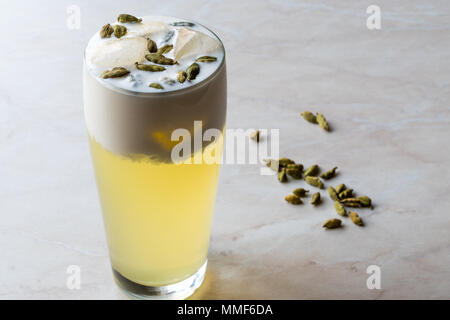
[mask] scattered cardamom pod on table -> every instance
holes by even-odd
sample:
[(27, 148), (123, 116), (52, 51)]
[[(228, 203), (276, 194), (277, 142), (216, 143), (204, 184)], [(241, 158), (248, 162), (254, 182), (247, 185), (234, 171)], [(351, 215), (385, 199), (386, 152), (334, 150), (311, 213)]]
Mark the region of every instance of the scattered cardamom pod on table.
[(302, 179), (303, 167), (301, 164), (288, 164), (286, 167), (286, 173), (290, 176), (295, 179)]
[(287, 182), (288, 180), (286, 173), (286, 169), (283, 168), (278, 174), (278, 180), (283, 183)]
[(317, 124), (317, 120), (315, 115), (312, 113), (308, 111), (305, 111), (301, 113), (301, 116), (307, 121), (314, 124)]
[(322, 226), (327, 229), (333, 229), (341, 227), (342, 223), (343, 222), (339, 219), (330, 219), (326, 221)]
[(317, 113), (316, 118), (317, 121), (319, 125), (323, 130), (328, 131), (329, 131), (329, 127), (328, 123), (325, 118), (321, 113)]
[(343, 198), (345, 199), (341, 199), (341, 202), (344, 206), (349, 207), (353, 207), (357, 208), (361, 207), (361, 203), (359, 199), (355, 198)]
[(319, 166), (315, 164), (315, 165), (310, 166), (305, 172), (305, 174), (304, 172), (305, 177), (310, 176), (317, 176), (319, 172)]
[(339, 198), (342, 199), (353, 197), (353, 189), (347, 189), (339, 193)]
[(338, 195), (335, 189), (331, 186), (329, 186), (328, 191), (330, 198), (335, 201), (338, 201), (339, 199)]
[(357, 198), (360, 202), (363, 207), (371, 207), (372, 209), (372, 203), (371, 199), (367, 196), (361, 196)]
[(305, 177), (305, 182), (315, 187), (322, 189), (324, 188), (324, 185), (322, 181), (317, 177), (312, 176), (309, 176)]
[(320, 175), (320, 177), (326, 180), (333, 178), (336, 174), (337, 167), (334, 167), (334, 168)]
[(289, 195), (285, 197), (285, 199), (288, 203), (296, 205), (303, 204), (302, 199), (301, 201), (300, 197), (297, 196), (293, 194), (291, 195)]
[(297, 189), (293, 190), (293, 194), (299, 197), (303, 197), (307, 195), (306, 194), (310, 191), (303, 188), (295, 188)]
[(345, 184), (339, 184), (335, 189), (336, 193), (338, 194), (345, 190), (346, 188)]
[(312, 205), (317, 205), (321, 203), (321, 196), (319, 192), (317, 192), (313, 194), (311, 202)]
[(337, 213), (342, 216), (347, 216), (347, 214), (346, 210), (342, 204), (338, 201), (335, 201), (334, 206)]
[(359, 215), (355, 212), (352, 212), (352, 210), (349, 214), (351, 221), (355, 224), (359, 226), (363, 226), (364, 224), (362, 220)]

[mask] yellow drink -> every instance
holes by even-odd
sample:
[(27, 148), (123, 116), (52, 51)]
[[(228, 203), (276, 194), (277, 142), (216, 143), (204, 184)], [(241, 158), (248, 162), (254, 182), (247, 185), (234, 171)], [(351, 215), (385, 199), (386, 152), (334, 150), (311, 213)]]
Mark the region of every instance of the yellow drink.
[[(90, 145), (95, 171), (113, 269), (129, 280), (147, 286), (160, 286), (178, 282), (185, 279), (196, 272), (206, 261), (209, 242), (210, 230), (220, 165), (216, 164), (177, 164), (156, 162), (146, 157), (125, 157), (106, 150), (91, 137)], [(203, 149), (203, 153), (222, 152), (223, 138)]]

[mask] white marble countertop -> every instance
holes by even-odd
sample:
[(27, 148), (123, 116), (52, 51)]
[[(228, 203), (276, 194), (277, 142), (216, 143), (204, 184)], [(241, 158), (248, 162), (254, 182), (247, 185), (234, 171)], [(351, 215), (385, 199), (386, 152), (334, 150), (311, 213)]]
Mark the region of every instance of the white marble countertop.
[[(284, 1), (137, 1), (103, 1), (47, 1), (33, 2), (4, 1), (0, 3), (2, 39), (0, 54), (2, 76), (0, 80), (0, 213), (0, 299), (123, 299), (112, 278), (82, 112), (82, 51), (90, 35), (105, 22), (123, 12), (189, 17), (211, 27), (223, 40), (226, 47), (229, 81), (228, 128), (280, 128), (281, 154), (309, 165), (317, 162), (326, 168), (337, 165), (341, 173), (332, 184), (344, 182), (375, 200), (375, 211), (361, 211), (367, 226), (360, 229), (346, 220), (343, 230), (324, 231), (321, 226), (322, 221), (336, 216), (328, 196), (321, 207), (315, 208), (307, 204), (299, 208), (285, 203), (283, 197), (300, 183), (279, 184), (275, 177), (259, 176), (259, 166), (225, 165), (222, 169), (212, 235), (207, 276), (204, 284), (193, 299), (318, 299), (365, 299), (450, 298), (450, 151), (448, 147), (450, 134), (450, 3), (446, 1), (376, 1), (381, 8), (382, 30), (367, 30), (366, 23), (368, 1)], [(324, 112), (334, 130), (328, 134), (302, 120), (298, 114), (305, 109)], [(69, 290), (66, 286), (68, 265), (80, 265), (82, 272), (81, 290)], [(66, 27), (67, 9), (72, 5), (80, 6), (82, 28), (73, 30)], [(369, 265), (378, 265), (381, 271), (381, 289), (369, 290), (366, 285)]]

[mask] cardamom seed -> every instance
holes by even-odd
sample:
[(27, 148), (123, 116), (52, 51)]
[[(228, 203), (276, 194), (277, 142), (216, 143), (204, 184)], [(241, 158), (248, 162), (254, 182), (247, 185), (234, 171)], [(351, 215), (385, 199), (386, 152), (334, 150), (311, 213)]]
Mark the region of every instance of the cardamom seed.
[(317, 120), (315, 115), (312, 113), (308, 111), (305, 111), (301, 113), (302, 117), (309, 122), (315, 124), (317, 124)]
[(326, 131), (329, 131), (329, 127), (328, 123), (325, 118), (321, 113), (317, 113), (316, 118), (317, 121), (320, 127)]
[(194, 80), (199, 73), (200, 71), (200, 67), (197, 63), (193, 63), (188, 67), (186, 71), (187, 75), (187, 80), (189, 81)]
[(161, 66), (156, 65), (140, 64), (137, 62), (136, 61), (135, 65), (138, 70), (154, 72), (160, 72), (165, 70), (167, 69)]
[(278, 180), (283, 183), (287, 182), (288, 180), (286, 173), (286, 171), (287, 170), (283, 169), (278, 173)]
[(367, 196), (361, 196), (357, 198), (360, 202), (363, 207), (372, 207), (371, 199)]
[(300, 197), (297, 196), (293, 194), (291, 195), (289, 195), (285, 197), (285, 199), (288, 203), (296, 205), (303, 204), (302, 199), (301, 201)]
[(317, 205), (321, 203), (321, 196), (319, 192), (317, 192), (313, 194), (311, 202), (312, 205)]
[(308, 176), (305, 178), (305, 182), (309, 184), (318, 188), (323, 189), (324, 187), (324, 185), (322, 181), (317, 177), (312, 176)]
[(127, 31), (127, 28), (125, 26), (119, 25), (115, 25), (114, 28), (114, 34), (117, 38), (121, 38), (122, 36), (126, 35)]
[(185, 71), (179, 71), (177, 74), (177, 79), (180, 83), (184, 83), (187, 77), (187, 75)]
[(343, 222), (339, 219), (328, 219), (323, 225), (324, 228), (329, 229), (333, 229), (341, 227), (342, 223)]
[(338, 194), (345, 190), (346, 188), (345, 184), (339, 184), (335, 189), (337, 194)]
[(353, 197), (353, 189), (347, 189), (339, 193), (339, 198), (342, 199)]
[(344, 206), (349, 207), (354, 207), (358, 208), (361, 207), (361, 202), (356, 198), (344, 198), (346, 199), (342, 199), (341, 202)]
[(347, 216), (347, 214), (346, 210), (342, 204), (338, 201), (335, 201), (334, 206), (337, 213), (342, 216)]
[(167, 44), (163, 46), (158, 49), (156, 53), (159, 55), (161, 55), (165, 54), (169, 52), (173, 49), (173, 45), (171, 44)]
[(250, 139), (255, 140), (253, 141), (259, 142), (260, 136), (260, 131), (258, 130), (253, 131), (250, 135)]
[(101, 38), (110, 38), (113, 33), (114, 33), (114, 28), (109, 24), (105, 24), (101, 29), (100, 34)]
[(172, 65), (177, 63), (173, 60), (173, 59), (165, 57), (163, 55), (156, 53), (152, 53), (145, 55), (145, 57), (148, 61), (158, 64), (165, 65)]
[(216, 57), (208, 56), (202, 56), (196, 59), (197, 62), (204, 62), (208, 63), (210, 62), (214, 62), (218, 59)]
[(118, 18), (118, 22), (123, 23), (138, 23), (142, 22), (142, 19), (139, 19), (134, 16), (127, 14), (120, 14)]
[(156, 89), (160, 89), (160, 90), (164, 89), (164, 87), (158, 83), (152, 83), (148, 86)]
[(293, 190), (293, 194), (299, 197), (303, 197), (307, 195), (306, 194), (310, 191), (303, 188), (295, 188), (297, 189)]
[(351, 221), (355, 224), (359, 226), (363, 226), (364, 224), (362, 220), (359, 215), (355, 212), (352, 212), (352, 210), (349, 214)]
[(290, 176), (295, 179), (302, 179), (303, 167), (301, 164), (288, 164), (286, 167), (286, 173)]
[(326, 180), (333, 178), (336, 174), (337, 167), (334, 167), (334, 168), (320, 175), (320, 177)]
[(317, 176), (319, 172), (319, 166), (317, 165), (312, 165), (312, 166), (308, 168), (305, 172), (305, 177), (308, 176)]
[(157, 52), (157, 46), (156, 42), (149, 38), (147, 38), (147, 46), (148, 50), (150, 53), (154, 53)]
[(330, 198), (335, 201), (338, 201), (339, 199), (338, 195), (335, 189), (331, 186), (329, 186), (328, 191)]
[(125, 68), (121, 67), (116, 67), (111, 70), (107, 70), (102, 73), (101, 76), (104, 79), (113, 78), (117, 78), (125, 76), (129, 74), (131, 72)]

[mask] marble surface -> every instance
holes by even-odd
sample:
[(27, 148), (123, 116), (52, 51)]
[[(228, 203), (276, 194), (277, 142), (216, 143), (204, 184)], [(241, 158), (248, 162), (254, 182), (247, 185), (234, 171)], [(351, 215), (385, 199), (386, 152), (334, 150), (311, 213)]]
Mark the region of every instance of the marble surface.
[[(321, 228), (322, 221), (336, 216), (329, 198), (317, 209), (308, 204), (298, 207), (285, 204), (283, 197), (302, 182), (292, 182), (282, 185), (273, 177), (261, 176), (257, 165), (225, 165), (222, 169), (212, 234), (207, 278), (193, 299), (389, 299), (450, 299), (450, 151), (448, 147), (450, 132), (450, 3), (446, 1), (376, 1), (381, 8), (382, 29), (373, 31), (366, 28), (366, 9), (372, 2), (355, 0), (285, 1), (138, 1), (87, 1), (42, 1), (37, 2), (0, 1), (2, 39), (0, 91), (0, 213), (0, 299), (124, 299), (112, 279), (82, 112), (82, 51), (88, 39), (103, 23), (122, 12), (170, 15), (191, 18), (211, 27), (222, 39), (227, 49), (229, 83), (228, 128), (280, 128), (281, 155), (291, 157), (307, 165), (317, 163), (327, 168), (337, 165), (340, 173), (332, 184), (344, 182), (375, 201), (375, 210), (361, 211), (367, 227), (358, 228), (345, 219), (343, 230), (326, 231)], [(298, 114), (305, 109), (324, 112), (334, 130), (326, 133), (302, 120)], [(66, 286), (68, 265), (80, 265), (82, 273), (81, 290), (69, 290)], [(71, 30), (66, 27), (67, 7), (78, 5), (81, 11), (81, 29)], [(381, 268), (381, 290), (369, 290), (366, 284), (370, 264)]]

